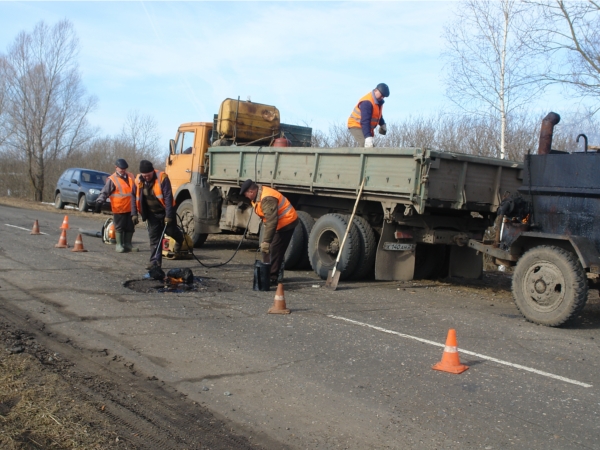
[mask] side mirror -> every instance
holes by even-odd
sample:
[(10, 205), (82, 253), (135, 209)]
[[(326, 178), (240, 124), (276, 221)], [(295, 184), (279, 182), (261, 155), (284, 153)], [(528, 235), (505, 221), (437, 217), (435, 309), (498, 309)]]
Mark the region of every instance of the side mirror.
[(169, 142), (169, 150), (170, 154), (175, 154), (175, 141), (172, 139), (170, 139)]
[(77, 184), (79, 184), (77, 180), (75, 179), (73, 179), (72, 178), (71, 183), (79, 185)]

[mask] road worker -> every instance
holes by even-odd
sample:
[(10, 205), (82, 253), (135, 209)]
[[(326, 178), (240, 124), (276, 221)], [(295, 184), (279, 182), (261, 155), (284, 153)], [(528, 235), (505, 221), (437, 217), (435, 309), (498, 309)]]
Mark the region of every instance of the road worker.
[(156, 251), (163, 232), (174, 239), (176, 243), (173, 249), (174, 253), (178, 253), (184, 240), (183, 234), (177, 226), (175, 205), (170, 180), (165, 172), (154, 169), (152, 162), (145, 160), (141, 160), (139, 168), (139, 173), (135, 179), (134, 190), (135, 202), (132, 214), (135, 224), (139, 221), (138, 214), (141, 214), (141, 219), (147, 223), (151, 252), (150, 261), (147, 267), (148, 271), (155, 267), (161, 267), (162, 259), (162, 245)]
[(120, 158), (115, 161), (115, 173), (108, 177), (104, 186), (96, 201), (95, 212), (99, 213), (107, 198), (110, 198), (110, 203), (113, 216), (113, 221), (115, 229), (116, 251), (120, 253), (127, 252), (136, 252), (139, 250), (133, 247), (132, 240), (135, 229), (135, 225), (132, 219), (132, 210), (135, 205), (135, 200), (133, 194), (134, 177), (132, 173), (127, 172), (128, 164), (125, 159)]
[(360, 99), (351, 114), (348, 120), (348, 129), (357, 142), (359, 147), (373, 147), (374, 131), (377, 126), (379, 126), (379, 133), (384, 136), (387, 132), (386, 124), (382, 114), (384, 98), (389, 97), (390, 92), (386, 83), (379, 83), (375, 89), (368, 93)]
[(241, 186), (240, 193), (251, 201), (257, 215), (262, 219), (264, 228), (260, 249), (263, 255), (270, 255), (271, 266), (270, 279), (271, 284), (276, 284), (283, 281), (283, 267), (284, 256), (293, 234), (295, 228), (298, 223), (298, 216), (294, 208), (286, 197), (276, 190), (267, 186), (259, 186), (248, 178)]

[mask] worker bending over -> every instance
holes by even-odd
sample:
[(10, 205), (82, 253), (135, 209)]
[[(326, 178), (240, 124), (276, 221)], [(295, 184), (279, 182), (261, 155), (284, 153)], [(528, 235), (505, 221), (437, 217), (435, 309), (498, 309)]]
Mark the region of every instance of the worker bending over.
[(278, 191), (267, 186), (259, 186), (249, 178), (241, 186), (240, 193), (250, 200), (256, 213), (263, 220), (263, 238), (259, 248), (264, 255), (270, 255), (271, 263), (270, 283), (275, 284), (283, 281), (283, 266), (284, 256), (293, 234), (295, 228), (298, 223), (298, 217), (296, 211), (287, 198)]

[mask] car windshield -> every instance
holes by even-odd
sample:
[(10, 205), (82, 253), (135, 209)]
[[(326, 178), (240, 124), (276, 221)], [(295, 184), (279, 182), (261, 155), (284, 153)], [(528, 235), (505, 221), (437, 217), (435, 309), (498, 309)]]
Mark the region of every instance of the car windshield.
[(98, 172), (86, 171), (82, 171), (81, 178), (82, 182), (90, 184), (104, 185), (106, 182), (107, 174), (102, 173)]

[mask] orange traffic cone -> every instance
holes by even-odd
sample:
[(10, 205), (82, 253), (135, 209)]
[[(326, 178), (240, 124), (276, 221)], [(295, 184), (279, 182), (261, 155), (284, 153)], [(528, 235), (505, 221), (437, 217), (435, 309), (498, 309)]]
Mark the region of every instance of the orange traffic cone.
[(456, 329), (450, 329), (448, 333), (444, 351), (441, 361), (433, 366), (432, 369), (450, 373), (459, 374), (467, 370), (468, 366), (460, 363), (459, 355), (457, 350)]
[(60, 236), (58, 243), (58, 244), (55, 245), (56, 248), (68, 248), (67, 242), (66, 229), (63, 229)]
[(68, 216), (69, 215), (65, 215), (63, 221), (62, 225), (61, 225), (60, 229), (64, 230), (68, 230), (69, 229)]
[(286, 306), (284, 295), (284, 291), (283, 284), (279, 283), (277, 287), (276, 293), (274, 299), (274, 303), (272, 307), (268, 310), (268, 314), (290, 314), (290, 310)]
[(39, 228), (38, 220), (35, 220), (34, 223), (32, 230), (30, 233), (32, 235), (39, 235), (41, 234)]
[(86, 252), (89, 250), (84, 249), (82, 239), (82, 235), (80, 234), (78, 234), (73, 249), (70, 251), (75, 252)]

